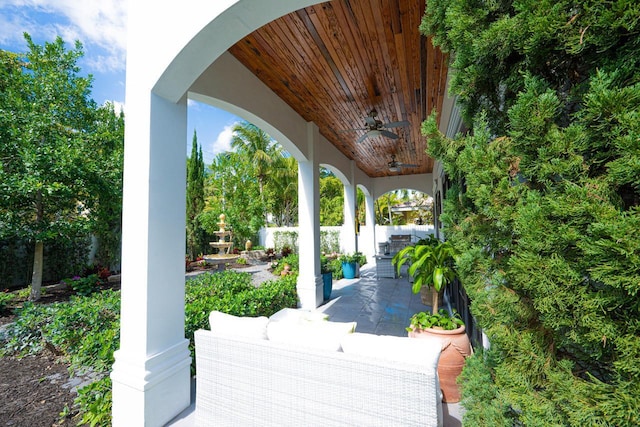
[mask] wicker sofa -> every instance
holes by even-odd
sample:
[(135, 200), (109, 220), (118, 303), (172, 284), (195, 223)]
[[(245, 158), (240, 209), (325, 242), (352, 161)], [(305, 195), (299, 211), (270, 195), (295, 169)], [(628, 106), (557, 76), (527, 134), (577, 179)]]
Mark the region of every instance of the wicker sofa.
[[(340, 339), (345, 352), (326, 350), (309, 346), (257, 338), (253, 336), (236, 336), (198, 329), (195, 334), (197, 375), (196, 380), (196, 426), (285, 426), (442, 426), (441, 398), (436, 369), (441, 347), (409, 338), (390, 337), (353, 333)], [(386, 355), (389, 350), (396, 351), (402, 360), (394, 360)], [(325, 322), (321, 327), (330, 326), (330, 322)]]

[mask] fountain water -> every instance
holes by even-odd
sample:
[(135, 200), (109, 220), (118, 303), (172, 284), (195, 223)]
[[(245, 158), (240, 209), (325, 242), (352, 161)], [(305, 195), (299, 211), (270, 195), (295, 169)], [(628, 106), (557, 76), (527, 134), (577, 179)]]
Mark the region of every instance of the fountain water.
[(219, 219), (220, 221), (216, 224), (219, 226), (219, 230), (213, 233), (217, 236), (218, 241), (212, 242), (209, 243), (211, 247), (218, 249), (218, 254), (204, 255), (203, 258), (207, 264), (211, 264), (218, 265), (218, 268), (224, 269), (226, 263), (235, 261), (240, 256), (232, 253), (233, 244), (232, 239), (232, 234), (230, 230), (226, 230), (225, 215), (220, 213)]

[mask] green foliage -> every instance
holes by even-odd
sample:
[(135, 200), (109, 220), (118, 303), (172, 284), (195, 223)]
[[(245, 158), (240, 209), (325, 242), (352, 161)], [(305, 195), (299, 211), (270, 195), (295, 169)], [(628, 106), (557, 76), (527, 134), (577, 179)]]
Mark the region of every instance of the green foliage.
[(293, 226), (297, 224), (298, 212), (298, 167), (297, 160), (290, 156), (276, 156), (274, 163), (271, 168), (273, 173), (265, 183), (266, 202), (268, 210), (271, 212), (273, 221), (275, 225), (280, 227), (287, 226)]
[(207, 273), (196, 276), (186, 282), (185, 311), (185, 335), (190, 341), (190, 348), (193, 356), (194, 345), (193, 336), (195, 331), (199, 329), (209, 329), (208, 317), (211, 311), (215, 310), (238, 316), (269, 316), (286, 307), (295, 308), (297, 303), (296, 282), (296, 276), (292, 275), (263, 283), (257, 288), (251, 284), (251, 274), (233, 271), (225, 271), (216, 273)]
[(113, 363), (113, 353), (117, 348), (119, 340), (119, 324), (120, 296), (118, 292), (107, 290), (85, 297), (72, 297), (69, 302), (45, 305), (26, 303), (22, 309), (16, 311), (17, 316), (16, 321), (7, 327), (3, 351), (7, 353), (16, 353), (20, 355), (34, 354), (42, 350), (43, 346), (53, 346), (58, 352), (69, 355), (72, 367), (78, 369), (89, 367), (98, 372), (107, 372)]
[(331, 259), (330, 259), (324, 255), (321, 255), (320, 260), (320, 266), (321, 274), (330, 273), (334, 272), (332, 270)]
[(233, 239), (235, 247), (242, 248), (247, 240), (252, 239), (265, 224), (265, 206), (260, 191), (260, 185), (255, 176), (254, 164), (244, 150), (238, 153), (232, 152), (220, 153), (214, 160), (210, 168), (205, 187), (205, 208), (198, 218), (203, 229), (211, 235), (220, 228), (217, 224), (221, 213), (226, 215), (227, 230), (233, 230)]
[(417, 312), (410, 319), (410, 325), (405, 329), (410, 332), (422, 329), (432, 329), (454, 330), (464, 325), (464, 323), (457, 312), (452, 315), (450, 315), (448, 311), (444, 309), (440, 309), (437, 313)]
[(319, 191), (320, 195), (320, 209), (319, 213), (321, 226), (335, 226), (342, 225), (344, 221), (344, 186), (340, 180), (332, 174), (328, 174), (320, 179), (319, 183), (320, 187)]
[[(93, 196), (91, 207), (93, 218), (91, 225), (91, 233), (96, 237), (97, 247), (95, 263), (109, 267), (120, 265), (121, 252), (122, 192), (124, 156), (124, 113), (115, 111), (112, 103), (107, 103), (96, 110), (95, 126), (91, 134), (94, 150), (98, 154), (92, 159), (95, 163), (94, 167), (97, 172), (89, 182), (89, 193)], [(85, 252), (82, 259), (87, 258)]]
[(291, 248), (294, 252), (298, 252), (298, 231), (276, 231), (273, 236), (274, 240), (274, 247), (276, 252), (281, 252), (285, 248)]
[(358, 263), (361, 259), (362, 254), (359, 252), (355, 252), (353, 253), (347, 253), (339, 255), (338, 260), (342, 263)]
[[(120, 293), (110, 290), (92, 294), (87, 297), (72, 297), (69, 302), (46, 305), (27, 303), (17, 312), (16, 321), (8, 325), (0, 338), (1, 354), (14, 354), (22, 356), (39, 353), (46, 346), (68, 357), (73, 370), (82, 371), (90, 369), (105, 376), (93, 383), (80, 389), (76, 401), (82, 416), (81, 422), (90, 425), (109, 425), (111, 414), (111, 382), (107, 374), (114, 363), (113, 354), (119, 344)], [(251, 284), (251, 274), (228, 271), (212, 274), (204, 274), (187, 281), (185, 301), (186, 335), (190, 340), (193, 350), (193, 332), (200, 328), (208, 328), (208, 316), (212, 309), (239, 316), (269, 316), (285, 307), (295, 307), (297, 303), (296, 276), (290, 276), (266, 282), (257, 288)]]
[(400, 225), (404, 223), (404, 218), (402, 214), (394, 213), (391, 211), (392, 206), (397, 205), (403, 201), (399, 198), (399, 192), (395, 191), (391, 191), (381, 196), (373, 202), (375, 203), (376, 224), (389, 225)]
[(640, 304), (640, 239), (637, 232), (640, 221), (640, 83), (639, 4), (628, 1), (613, 3), (584, 1), (483, 3), (429, 0), (422, 29), (434, 33), (434, 41), (455, 54), (453, 90), (460, 97), (469, 125), (473, 118), (473, 133), (450, 141), (438, 133), (434, 115), (422, 125), (431, 155), (439, 159), (454, 185), (447, 193), (442, 218), (447, 238), (461, 253), (457, 268), (472, 303), (471, 310), (492, 344), (483, 359), (473, 358), (465, 375), (465, 420), (474, 425), (638, 425), (640, 371), (636, 365), (640, 354)]
[(419, 244), (408, 246), (399, 251), (392, 259), (392, 263), (396, 266), (398, 274), (400, 274), (401, 268), (405, 263), (409, 263), (408, 273), (413, 279), (412, 292), (419, 293), (422, 286), (433, 287), (435, 290), (432, 309), (434, 317), (438, 312), (438, 298), (437, 294), (442, 291), (447, 284), (454, 280), (457, 276), (454, 264), (458, 253), (450, 242), (441, 242), (432, 236), (430, 239), (425, 239), (425, 244)]
[(339, 280), (343, 278), (342, 263), (339, 258), (335, 258), (329, 262), (329, 269), (331, 270), (332, 274), (332, 278), (335, 280)]
[(97, 274), (92, 274), (85, 277), (74, 277), (65, 279), (62, 281), (72, 288), (77, 294), (83, 296), (87, 296), (94, 292), (100, 287), (101, 281)]
[(11, 302), (15, 300), (16, 297), (15, 294), (8, 292), (0, 292), (0, 313), (2, 313)]
[(339, 252), (340, 248), (340, 230), (320, 230), (320, 249), (322, 253), (334, 253)]
[(258, 185), (258, 200), (252, 203), (259, 202), (259, 208), (262, 212), (260, 220), (260, 226), (267, 226), (267, 210), (266, 195), (267, 191), (266, 186), (272, 175), (275, 175), (275, 168), (278, 158), (282, 157), (282, 149), (270, 136), (256, 126), (247, 122), (244, 122), (233, 126), (233, 136), (231, 142), (231, 146), (237, 150), (237, 155), (249, 166), (248, 170), (249, 178), (256, 181)]
[(194, 129), (191, 155), (187, 160), (186, 222), (187, 252), (193, 261), (199, 253), (203, 253), (205, 246), (205, 238), (204, 231), (201, 226), (199, 216), (204, 209), (205, 198), (204, 190), (205, 172), (202, 148), (198, 146), (197, 135)]
[(273, 269), (273, 273), (279, 276), (282, 272), (285, 265), (289, 265), (290, 267), (291, 274), (297, 276), (299, 271), (299, 254), (291, 254), (284, 257), (277, 261), (277, 263)]
[(82, 414), (80, 425), (99, 426), (107, 426), (111, 425), (112, 402), (112, 384), (109, 376), (106, 376), (78, 390), (78, 395), (73, 402), (79, 407)]
[[(117, 177), (121, 173), (123, 120), (115, 118), (112, 107), (97, 108), (90, 96), (92, 77), (81, 77), (77, 63), (83, 55), (81, 44), (77, 41), (73, 49), (67, 50), (61, 37), (42, 46), (34, 44), (29, 35), (25, 35), (29, 51), (19, 55), (1, 51), (0, 96), (0, 166), (0, 239), (17, 239), (34, 244), (95, 232), (100, 237), (106, 236), (104, 221), (112, 215), (119, 216), (121, 185)], [(41, 275), (36, 271), (33, 285), (37, 296), (41, 282)], [(39, 254), (34, 265), (42, 265)]]

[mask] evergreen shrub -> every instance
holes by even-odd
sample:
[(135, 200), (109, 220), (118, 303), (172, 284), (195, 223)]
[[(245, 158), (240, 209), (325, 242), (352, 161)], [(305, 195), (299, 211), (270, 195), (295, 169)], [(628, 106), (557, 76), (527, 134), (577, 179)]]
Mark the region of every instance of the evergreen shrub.
[(453, 93), (458, 95), (471, 132), (452, 140), (440, 135), (433, 114), (423, 125), (430, 155), (440, 160), (453, 185), (446, 194), (442, 218), (447, 237), (461, 253), (457, 271), (471, 301), (471, 311), (491, 342), (490, 349), (469, 359), (462, 380), (465, 424), (500, 426), (597, 425), (640, 426), (640, 299), (640, 53), (640, 3), (629, 1), (485, 2), (429, 0), (421, 29), (452, 56)]

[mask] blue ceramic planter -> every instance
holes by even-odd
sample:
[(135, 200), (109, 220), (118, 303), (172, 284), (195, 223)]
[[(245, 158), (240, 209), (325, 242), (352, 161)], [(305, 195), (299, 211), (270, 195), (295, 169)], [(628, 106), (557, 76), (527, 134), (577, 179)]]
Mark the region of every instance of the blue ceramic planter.
[(330, 272), (328, 273), (324, 273), (322, 274), (323, 284), (323, 298), (325, 301), (330, 299), (331, 294), (332, 290), (332, 273)]
[(356, 275), (356, 263), (354, 262), (352, 263), (342, 263), (343, 278), (347, 279), (354, 279)]

